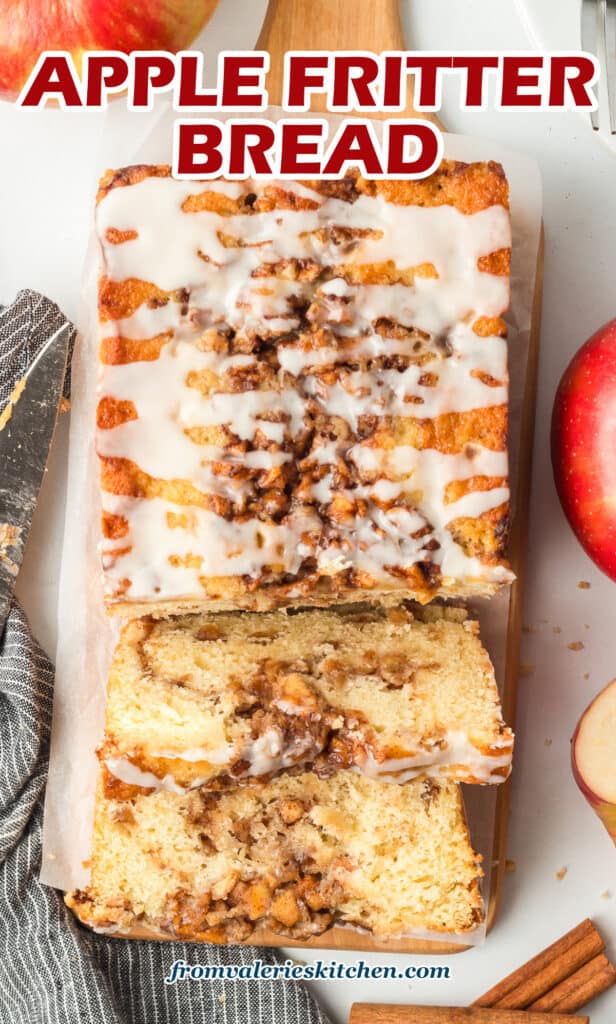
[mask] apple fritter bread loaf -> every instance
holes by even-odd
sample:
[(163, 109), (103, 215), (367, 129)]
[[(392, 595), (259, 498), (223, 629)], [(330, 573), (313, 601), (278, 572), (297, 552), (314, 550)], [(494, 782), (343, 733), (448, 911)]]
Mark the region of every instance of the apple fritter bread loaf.
[(510, 237), (507, 181), (499, 164), (446, 162), (424, 181), (369, 181), (355, 171), (333, 182), (174, 181), (167, 166), (136, 166), (108, 172), (101, 182), (96, 213), (101, 252), (99, 303), (101, 365), (97, 441), (102, 475), (105, 591), (110, 611), (132, 615), (332, 603), (357, 599), (430, 601), (434, 596), (488, 595), (512, 578), (506, 559), (509, 501), (506, 439), (508, 390), (506, 328), (502, 316), (508, 305)]
[(90, 887), (67, 895), (67, 901), (83, 922), (99, 930), (124, 934), (138, 926), (168, 936), (216, 943), (258, 941), (261, 928), (298, 939), (320, 934), (335, 922), (360, 926), (381, 938), (397, 936), (420, 929), (465, 933), (482, 920), (479, 859), (470, 846), (458, 784), (433, 780), (417, 780), (405, 786), (393, 786), (350, 772), (340, 772), (323, 780), (313, 773), (281, 776), (275, 780), (219, 792), (161, 793), (134, 796), (128, 801), (113, 801), (98, 789)]
[(347, 767), (386, 781), (405, 783), (419, 775), (444, 776), (471, 783), (501, 782), (509, 775), (514, 737), (503, 721), (492, 666), (479, 640), (477, 622), (464, 620), (463, 610), (423, 610), (426, 621), (419, 621), (403, 608), (386, 610), (366, 608), (298, 612), (198, 614), (179, 618), (134, 620), (125, 626), (115, 654), (109, 677), (105, 738), (98, 755), (106, 768), (105, 787), (108, 795), (121, 799), (142, 791), (163, 790), (179, 793), (197, 787), (215, 788), (310, 765), (322, 776)]

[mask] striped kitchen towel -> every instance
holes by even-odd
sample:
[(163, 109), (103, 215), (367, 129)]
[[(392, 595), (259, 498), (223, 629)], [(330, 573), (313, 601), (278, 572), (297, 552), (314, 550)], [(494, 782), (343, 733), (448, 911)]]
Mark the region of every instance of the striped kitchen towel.
[[(53, 666), (34, 639), (22, 609), (14, 601), (0, 643), (0, 1022), (8, 1024), (329, 1024), (305, 985), (291, 980), (218, 980), (164, 984), (174, 961), (215, 965), (277, 963), (279, 955), (267, 949), (119, 940), (92, 933), (80, 926), (63, 902), (62, 893), (40, 884), (43, 800), (47, 774), (54, 677)], [(40, 343), (64, 322), (63, 315), (54, 303), (32, 291), (21, 291), (13, 305), (0, 309), (0, 409), (36, 354)]]

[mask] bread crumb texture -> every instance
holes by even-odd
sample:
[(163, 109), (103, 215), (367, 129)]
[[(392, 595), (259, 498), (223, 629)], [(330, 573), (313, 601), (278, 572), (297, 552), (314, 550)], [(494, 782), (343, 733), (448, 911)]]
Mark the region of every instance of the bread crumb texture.
[(461, 933), (470, 931), (482, 920), (479, 859), (471, 848), (459, 787), (454, 783), (420, 779), (405, 786), (388, 785), (350, 772), (340, 772), (324, 780), (311, 773), (281, 776), (274, 781), (217, 793), (198, 791), (183, 795), (161, 792), (117, 802), (106, 798), (100, 785), (96, 808), (91, 887), (68, 895), (67, 902), (84, 922), (101, 930), (123, 933), (140, 924), (170, 936), (217, 943), (257, 941), (260, 928), (301, 939), (320, 934), (336, 922), (359, 926), (384, 939), (420, 929)]
[(119, 784), (146, 789), (162, 785), (165, 779), (180, 787), (231, 783), (243, 778), (268, 776), (302, 765), (311, 765), (322, 774), (346, 767), (402, 783), (423, 773), (477, 783), (500, 782), (509, 775), (514, 736), (503, 721), (493, 668), (478, 635), (478, 625), (457, 609), (375, 609), (365, 606), (343, 611), (205, 614), (165, 620), (136, 620), (125, 627), (112, 664), (108, 690), (106, 737), (98, 756), (108, 768), (107, 783), (119, 796)]

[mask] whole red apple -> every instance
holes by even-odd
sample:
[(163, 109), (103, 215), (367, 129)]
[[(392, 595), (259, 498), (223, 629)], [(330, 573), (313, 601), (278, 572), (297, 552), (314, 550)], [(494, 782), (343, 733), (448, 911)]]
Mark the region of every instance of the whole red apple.
[(126, 53), (135, 50), (166, 50), (175, 52), (189, 46), (213, 12), (218, 0), (77, 0), (0, 0), (0, 97), (14, 99), (19, 93), (41, 52), (50, 49), (59, 49), (71, 52), (79, 68), (81, 52), (85, 50), (118, 50)]
[(602, 327), (581, 347), (565, 371), (557, 390), (552, 417), (552, 461), (556, 486), (564, 511), (575, 534), (589, 556), (610, 578), (616, 580), (616, 318)]

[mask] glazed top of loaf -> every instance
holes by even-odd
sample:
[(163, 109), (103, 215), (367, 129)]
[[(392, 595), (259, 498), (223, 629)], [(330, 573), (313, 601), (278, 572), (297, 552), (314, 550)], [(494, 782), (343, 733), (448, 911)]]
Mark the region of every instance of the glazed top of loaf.
[(325, 586), (331, 592), (399, 590), (425, 601), (436, 593), (464, 594), (472, 581), (488, 592), (511, 578), (505, 557), (508, 510), (506, 326), (501, 318), (509, 299), (510, 226), (507, 183), (500, 165), (446, 163), (425, 181), (367, 181), (354, 171), (341, 180), (313, 182), (175, 181), (166, 166), (140, 166), (107, 173), (98, 192), (97, 227), (101, 248), (98, 449), (102, 464), (104, 559), (107, 601), (134, 604), (188, 600), (243, 605), (243, 596), (258, 591), (272, 594), (272, 604), (290, 603)]

